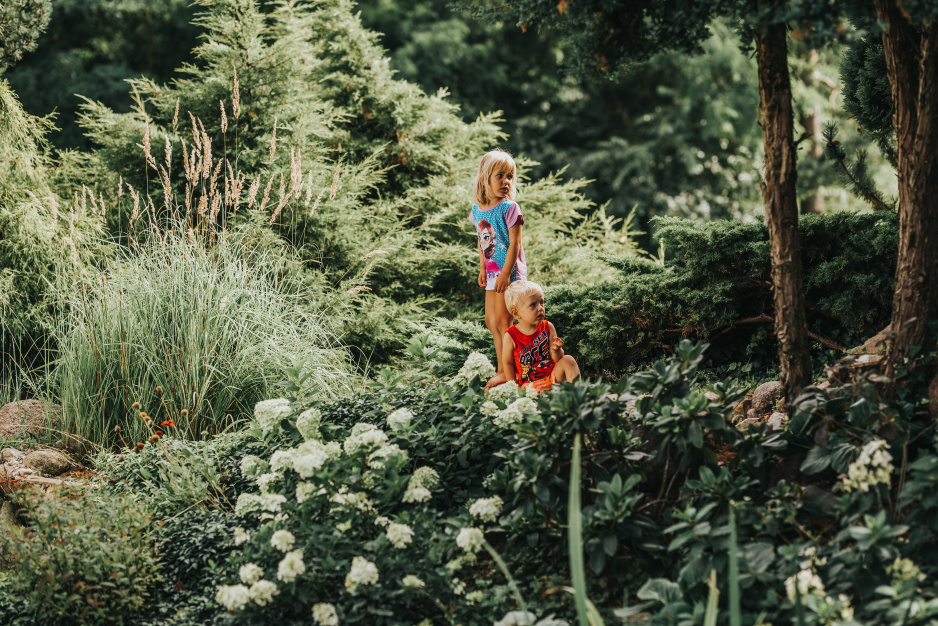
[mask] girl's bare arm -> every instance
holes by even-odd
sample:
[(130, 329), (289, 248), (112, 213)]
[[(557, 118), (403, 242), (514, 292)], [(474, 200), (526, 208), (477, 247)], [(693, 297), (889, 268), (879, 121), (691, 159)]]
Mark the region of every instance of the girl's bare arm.
[(507, 288), (510, 283), (510, 277), (517, 260), (521, 243), (522, 235), (522, 225), (519, 221), (509, 229), (509, 245), (506, 257), (505, 264), (501, 270), (495, 286), (495, 291), (502, 294)]

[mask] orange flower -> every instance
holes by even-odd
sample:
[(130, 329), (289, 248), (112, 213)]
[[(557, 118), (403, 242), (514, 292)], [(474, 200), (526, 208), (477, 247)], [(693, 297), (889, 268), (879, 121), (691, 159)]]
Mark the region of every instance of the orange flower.
[(161, 426), (170, 427), (174, 427), (174, 422), (171, 420), (166, 420), (160, 423)]

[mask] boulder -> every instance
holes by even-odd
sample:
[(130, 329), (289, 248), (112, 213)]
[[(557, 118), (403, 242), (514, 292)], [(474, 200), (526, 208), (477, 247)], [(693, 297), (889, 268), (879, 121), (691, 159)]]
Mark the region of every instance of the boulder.
[[(33, 399), (8, 403), (0, 408), (0, 438), (10, 439), (25, 431), (34, 434), (41, 434), (47, 426), (54, 427), (62, 410), (56, 405)], [(51, 420), (49, 424), (45, 423), (47, 419)]]
[(14, 448), (5, 448), (0, 451), (0, 463), (8, 463), (18, 459), (23, 456), (22, 452)]
[(12, 491), (13, 487), (13, 482), (16, 477), (15, 472), (17, 468), (16, 466), (8, 464), (2, 464), (0, 467), (0, 492), (4, 492), (8, 493)]
[(851, 354), (876, 354), (884, 351), (884, 343), (890, 338), (891, 330), (891, 326), (888, 326), (859, 346), (855, 347), (848, 352)]
[(66, 455), (60, 452), (53, 450), (46, 449), (44, 450), (35, 450), (26, 455), (24, 461), (24, 465), (42, 476), (49, 477), (56, 477), (71, 469), (77, 465)]
[(760, 416), (766, 413), (771, 413), (777, 400), (779, 399), (781, 391), (781, 383), (778, 381), (771, 381), (761, 385), (754, 391), (752, 399), (752, 409)]

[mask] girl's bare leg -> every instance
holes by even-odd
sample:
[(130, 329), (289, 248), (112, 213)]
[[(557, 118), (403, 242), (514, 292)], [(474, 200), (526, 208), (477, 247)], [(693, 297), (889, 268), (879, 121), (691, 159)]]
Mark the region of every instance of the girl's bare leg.
[(496, 376), (489, 380), (488, 387), (505, 381), (502, 364), (502, 343), (504, 334), (511, 325), (512, 318), (506, 307), (503, 293), (498, 293), (493, 290), (486, 291), (485, 312), (486, 325), (492, 334), (495, 347), (497, 360), (496, 369)]
[(566, 355), (556, 362), (554, 369), (555, 382), (562, 382), (573, 381), (580, 377), (580, 371), (578, 365), (572, 356)]

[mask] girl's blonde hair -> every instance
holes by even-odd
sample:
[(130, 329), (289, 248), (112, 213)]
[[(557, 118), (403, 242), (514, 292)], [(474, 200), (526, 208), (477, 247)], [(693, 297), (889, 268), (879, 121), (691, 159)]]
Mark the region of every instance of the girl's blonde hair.
[[(503, 150), (495, 149), (485, 154), (480, 161), (477, 177), (474, 185), (473, 196), (474, 202), (480, 206), (489, 204), (494, 197), (488, 187), (488, 181), (492, 174), (504, 171), (512, 174), (516, 174), (516, 165), (511, 155)], [(508, 198), (514, 200), (516, 189), (513, 179), (509, 188)]]

